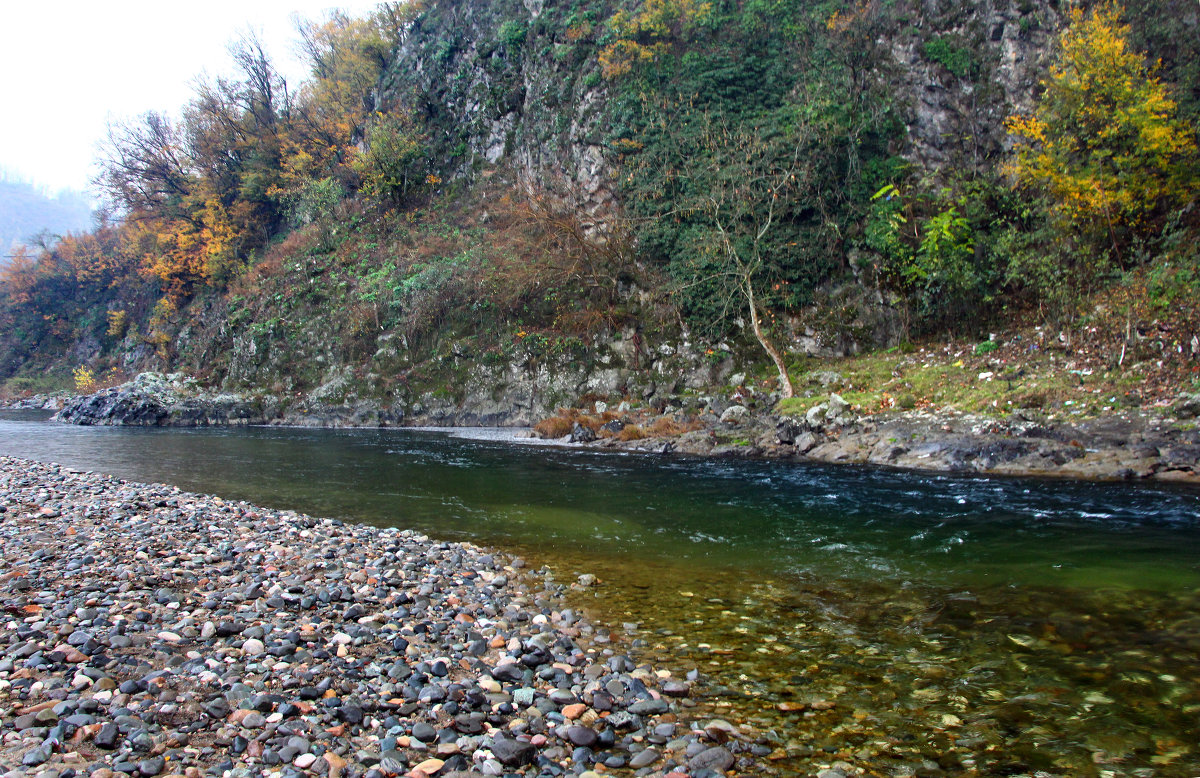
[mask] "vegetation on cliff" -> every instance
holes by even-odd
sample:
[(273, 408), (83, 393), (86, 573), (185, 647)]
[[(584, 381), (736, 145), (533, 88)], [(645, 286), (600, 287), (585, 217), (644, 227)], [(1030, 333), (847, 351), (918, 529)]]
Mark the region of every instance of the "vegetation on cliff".
[[(618, 335), (629, 343), (619, 367), (640, 370), (655, 344), (685, 337), (733, 344), (733, 354), (753, 372), (769, 358), (770, 383), (784, 395), (805, 351), (845, 353), (927, 338), (970, 340), (1016, 322), (1105, 343), (1119, 369), (1128, 349), (1186, 372), (1198, 326), (1197, 120), (1200, 104), (1196, 20), (1170, 3), (1127, 11), (1105, 4), (1060, 15), (1048, 4), (933, 6), (894, 2), (664, 0), (545, 2), (532, 11), (517, 2), (458, 3), (388, 3), (366, 20), (340, 15), (300, 27), (312, 77), (299, 87), (285, 83), (253, 37), (232, 47), (241, 77), (204, 82), (178, 117), (151, 114), (113, 129), (97, 181), (110, 203), (110, 217), (91, 232), (71, 235), (6, 269), (0, 287), (0, 374), (17, 390), (50, 370), (65, 379), (82, 364), (94, 375), (148, 368), (186, 369), (216, 385), (304, 394), (335, 383), (379, 400), (456, 390), (464, 365), (596, 360), (598, 346)], [(948, 96), (932, 105), (920, 95), (940, 90)], [(930, 139), (929, 126), (962, 129)]]

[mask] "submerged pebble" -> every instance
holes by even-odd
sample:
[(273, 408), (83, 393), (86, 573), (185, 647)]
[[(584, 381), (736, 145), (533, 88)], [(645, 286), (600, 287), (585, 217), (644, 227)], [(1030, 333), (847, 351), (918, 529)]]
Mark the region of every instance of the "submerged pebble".
[(638, 665), (611, 643), (584, 640), (614, 634), (565, 607), (549, 573), (525, 570), (524, 563), (467, 543), (439, 542), (412, 531), (356, 525), (12, 458), (0, 458), (0, 608), (0, 774), (57, 778), (131, 776), (294, 776), (302, 772), (342, 778), (436, 775), (551, 775), (631, 768), (685, 775), (732, 769), (760, 772), (750, 753), (686, 717), (693, 689), (667, 671)]

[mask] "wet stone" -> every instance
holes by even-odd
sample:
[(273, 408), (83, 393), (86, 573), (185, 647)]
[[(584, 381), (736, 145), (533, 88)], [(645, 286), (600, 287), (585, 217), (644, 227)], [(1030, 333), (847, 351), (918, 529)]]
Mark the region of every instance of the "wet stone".
[(535, 747), (529, 743), (506, 738), (496, 738), (491, 747), (492, 752), (501, 764), (512, 767), (527, 764), (533, 761), (536, 751)]
[(77, 752), (97, 761), (81, 773), (98, 778), (159, 776), (255, 778), (265, 769), (284, 778), (323, 774), (333, 778), (397, 778), (413, 769), (438, 775), (561, 774), (595, 768), (625, 769), (670, 707), (670, 673), (658, 675), (621, 654), (593, 653), (584, 638), (606, 644), (610, 634), (558, 600), (565, 587), (552, 583), (546, 570), (525, 572), (523, 563), (464, 544), (433, 541), (415, 532), (377, 529), (290, 513), (0, 457), (0, 495), (6, 504), (43, 504), (81, 501), (82, 509), (61, 516), (33, 514), (29, 524), (0, 523), (6, 556), (28, 560), (30, 575), (0, 579), (0, 602), (17, 610), (37, 600), (37, 616), (0, 623), (0, 670), (5, 698), (40, 704), (36, 711), (15, 710), (3, 721), (10, 738), (25, 737), (21, 750), (23, 777), (68, 778), (64, 753)]
[(571, 726), (566, 729), (565, 735), (566, 739), (577, 746), (591, 747), (595, 745), (597, 741), (597, 733), (589, 727), (581, 726)]
[(736, 758), (725, 747), (716, 746), (703, 750), (688, 760), (688, 768), (694, 771), (707, 770), (722, 772), (733, 766)]

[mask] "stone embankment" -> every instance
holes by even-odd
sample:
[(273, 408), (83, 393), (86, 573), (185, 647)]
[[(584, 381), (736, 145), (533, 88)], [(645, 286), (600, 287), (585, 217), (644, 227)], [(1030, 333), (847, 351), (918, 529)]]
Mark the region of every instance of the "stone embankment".
[(522, 562), (469, 544), (434, 541), (410, 531), (354, 525), (10, 458), (0, 458), (0, 608), (0, 774), (43, 778), (187, 776), (325, 775), (329, 778), (506, 775), (616, 774), (715, 776), (725, 771), (758, 772), (753, 759), (764, 747), (737, 739), (728, 723), (697, 718), (695, 672), (683, 677), (638, 664), (614, 645), (608, 632), (566, 607), (549, 571), (526, 572)]

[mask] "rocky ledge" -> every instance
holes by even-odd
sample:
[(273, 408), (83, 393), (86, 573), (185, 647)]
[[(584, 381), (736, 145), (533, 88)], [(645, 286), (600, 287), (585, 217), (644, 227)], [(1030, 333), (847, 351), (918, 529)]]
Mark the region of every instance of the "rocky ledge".
[(672, 437), (653, 437), (622, 441), (617, 436), (624, 426), (618, 421), (607, 425), (614, 438), (573, 433), (568, 442), (610, 448), (717, 456), (779, 459), (828, 463), (867, 464), (927, 471), (1022, 476), (1046, 476), (1101, 480), (1149, 479), (1200, 484), (1200, 431), (1194, 421), (1200, 412), (1200, 395), (1183, 395), (1167, 416), (1135, 412), (1064, 423), (1046, 419), (1033, 412), (1018, 411), (1001, 418), (958, 413), (952, 410), (892, 412), (858, 416), (836, 393), (800, 418), (754, 413), (739, 405), (706, 419), (703, 428)]
[(188, 778), (323, 775), (333, 778), (596, 774), (601, 771), (700, 777), (759, 771), (752, 759), (763, 747), (735, 739), (725, 722), (700, 723), (692, 697), (695, 679), (638, 664), (610, 643), (609, 633), (566, 607), (549, 571), (527, 572), (521, 562), (471, 545), (434, 541), (413, 532), (354, 525), (10, 458), (0, 458), (0, 606), (0, 774), (46, 778), (182, 775)]
[(55, 420), (82, 425), (175, 426), (187, 427), (204, 426), (241, 426), (267, 423), (279, 415), (277, 400), (202, 391), (193, 380), (180, 374), (142, 373), (126, 384), (69, 399), (55, 416)]
[(312, 396), (287, 398), (261, 393), (217, 392), (200, 387), (193, 378), (176, 373), (166, 374), (147, 372), (122, 385), (61, 401), (55, 420), (79, 425), (189, 427), (267, 425), (332, 428), (407, 426), (526, 426), (536, 420), (530, 407), (504, 403), (490, 398), (460, 404), (448, 399), (425, 398), (423, 403), (384, 405), (370, 400), (352, 399), (336, 402)]

